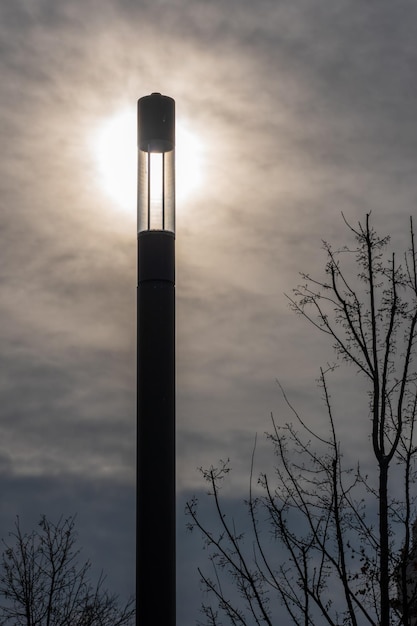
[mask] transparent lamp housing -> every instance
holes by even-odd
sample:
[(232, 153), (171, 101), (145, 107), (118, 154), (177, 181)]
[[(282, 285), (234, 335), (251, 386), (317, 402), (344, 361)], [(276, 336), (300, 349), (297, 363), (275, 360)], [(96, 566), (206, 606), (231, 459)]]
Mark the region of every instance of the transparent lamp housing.
[(173, 146), (168, 150), (161, 149), (160, 141), (149, 144), (147, 150), (139, 149), (138, 176), (138, 232), (149, 230), (164, 230), (175, 232), (175, 150)]

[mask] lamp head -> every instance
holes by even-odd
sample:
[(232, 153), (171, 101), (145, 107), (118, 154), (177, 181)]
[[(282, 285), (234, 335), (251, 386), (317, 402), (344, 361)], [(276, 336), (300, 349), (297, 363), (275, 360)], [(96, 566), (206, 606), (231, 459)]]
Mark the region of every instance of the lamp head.
[(138, 232), (153, 230), (175, 232), (175, 101), (171, 98), (157, 93), (153, 93), (138, 100)]

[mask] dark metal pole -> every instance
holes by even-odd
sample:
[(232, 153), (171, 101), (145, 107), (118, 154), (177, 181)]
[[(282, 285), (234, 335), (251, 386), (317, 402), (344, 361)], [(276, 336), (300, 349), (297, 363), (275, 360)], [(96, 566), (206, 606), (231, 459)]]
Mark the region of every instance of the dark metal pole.
[[(139, 214), (138, 251), (137, 332), (137, 578), (136, 582), (137, 602), (136, 625), (141, 626), (175, 626), (176, 619), (175, 532), (175, 235), (173, 230), (165, 230), (165, 224), (174, 223), (172, 215), (170, 221), (164, 213), (171, 199), (166, 197), (165, 181), (162, 181), (163, 198), (155, 210), (163, 215), (151, 216), (154, 205), (148, 196), (147, 207), (141, 209), (145, 226), (141, 230)], [(159, 140), (164, 140), (166, 117), (163, 106), (173, 106), (173, 101), (157, 93), (139, 100), (139, 150), (157, 145), (157, 154), (161, 153)], [(142, 178), (149, 196), (151, 192), (149, 180), (152, 174), (148, 170)], [(153, 135), (152, 142), (148, 142), (147, 133), (152, 125), (150, 131)], [(166, 179), (165, 164), (161, 174)], [(151, 229), (153, 219), (157, 228)], [(162, 132), (158, 127), (159, 121), (162, 125)]]

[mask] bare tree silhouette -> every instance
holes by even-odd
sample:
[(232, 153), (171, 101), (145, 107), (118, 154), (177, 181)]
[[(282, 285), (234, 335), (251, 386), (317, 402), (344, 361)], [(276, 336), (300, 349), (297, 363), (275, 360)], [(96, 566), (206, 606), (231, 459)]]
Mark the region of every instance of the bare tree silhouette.
[[(218, 625), (222, 615), (233, 625), (272, 624), (277, 613), (276, 598), (280, 601), (292, 623), (302, 626), (331, 625), (414, 626), (417, 612), (417, 545), (413, 545), (411, 529), (416, 516), (415, 505), (416, 454), (415, 429), (417, 410), (416, 328), (417, 322), (417, 264), (413, 225), (410, 219), (410, 245), (399, 262), (389, 248), (390, 238), (378, 236), (367, 214), (365, 222), (353, 227), (345, 221), (355, 244), (336, 250), (324, 242), (327, 260), (322, 280), (302, 273), (302, 283), (289, 299), (292, 309), (330, 340), (340, 360), (353, 367), (365, 380), (370, 404), (362, 419), (369, 420), (369, 467), (364, 473), (359, 465), (346, 467), (329, 390), (329, 376), (334, 365), (321, 370), (319, 380), (328, 421), (328, 434), (324, 436), (311, 428), (281, 389), (294, 420), (281, 426), (272, 417), (272, 432), (268, 435), (276, 456), (275, 476), (260, 475), (256, 494), (252, 479), (247, 503), (251, 533), (240, 534), (224, 508), (219, 489), (230, 468), (228, 462), (201, 471), (210, 488), (218, 521), (217, 530), (209, 529), (201, 516), (196, 497), (187, 503), (186, 511), (190, 517), (189, 529), (198, 528), (202, 533), (214, 571), (213, 577), (199, 569), (203, 585), (212, 600), (202, 606), (207, 624)], [(265, 534), (265, 522), (270, 532)]]
[(92, 583), (90, 577), (91, 564), (88, 560), (79, 564), (80, 550), (76, 546), (75, 517), (62, 518), (55, 524), (42, 515), (37, 529), (28, 534), (22, 531), (19, 518), (17, 518), (14, 531), (10, 533), (9, 542), (3, 541), (4, 547), (0, 568), (0, 623), (5, 626), (129, 626), (134, 624), (134, 604), (132, 599), (124, 606), (120, 605), (118, 597), (110, 594), (104, 587), (105, 578), (102, 574), (96, 583)]

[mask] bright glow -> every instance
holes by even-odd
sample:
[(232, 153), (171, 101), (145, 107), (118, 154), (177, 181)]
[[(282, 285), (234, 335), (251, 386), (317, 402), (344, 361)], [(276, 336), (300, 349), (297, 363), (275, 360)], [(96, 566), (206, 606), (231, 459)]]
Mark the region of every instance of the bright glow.
[(151, 203), (150, 213), (152, 218), (155, 220), (156, 224), (151, 223), (151, 227), (162, 228), (163, 201), (163, 155), (160, 153), (154, 153), (150, 155), (149, 166), (150, 175), (149, 186), (149, 195)]
[(182, 204), (203, 185), (203, 170), (204, 152), (203, 145), (199, 137), (186, 125), (180, 121), (176, 125), (176, 190), (177, 210), (181, 210)]
[[(136, 216), (137, 173), (137, 144), (136, 113), (130, 109), (124, 109), (108, 119), (98, 128), (93, 137), (92, 147), (96, 162), (99, 181), (101, 186), (117, 205), (121, 209)], [(189, 128), (182, 123), (177, 121), (176, 126), (176, 201), (177, 211), (181, 209), (188, 197), (201, 186), (203, 178), (202, 171), (203, 150), (200, 140)]]
[(106, 121), (98, 130), (93, 140), (93, 149), (96, 160), (100, 184), (104, 190), (120, 208), (134, 214), (136, 209), (136, 174), (137, 170), (136, 123), (136, 116), (129, 110), (125, 110), (118, 113)]
[(151, 202), (154, 202), (157, 206), (162, 206), (162, 198), (163, 194), (162, 190), (163, 188), (162, 184), (163, 176), (163, 155), (160, 153), (155, 153), (150, 155), (150, 185), (149, 183), (150, 190), (150, 194)]

